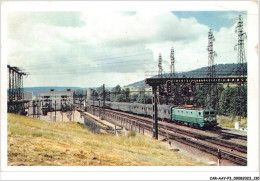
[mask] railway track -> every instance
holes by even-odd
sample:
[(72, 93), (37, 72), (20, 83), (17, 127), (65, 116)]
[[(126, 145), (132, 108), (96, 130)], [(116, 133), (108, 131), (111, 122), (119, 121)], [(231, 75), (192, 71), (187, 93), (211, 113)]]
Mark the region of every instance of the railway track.
[(232, 150), (236, 150), (242, 153), (247, 153), (247, 147), (245, 146), (230, 142), (213, 137), (208, 136), (197, 133), (184, 130), (176, 128), (170, 126), (166, 126), (166, 129), (182, 134), (195, 138), (200, 140), (204, 140), (211, 143), (228, 148)]
[[(239, 152), (243, 153), (247, 153), (247, 147), (245, 146), (223, 140), (216, 138), (184, 130), (168, 126), (162, 125), (159, 121), (159, 134), (162, 136), (167, 137), (171, 140), (174, 140), (186, 145), (196, 148), (202, 151), (210, 154), (216, 156), (218, 156), (218, 150), (220, 150), (222, 157), (222, 159), (225, 159), (236, 164), (243, 166), (247, 165), (247, 158), (238, 154), (233, 153), (228, 151), (224, 149), (220, 149), (214, 146), (211, 146), (207, 144), (194, 140), (187, 138), (188, 137), (192, 137), (201, 140), (230, 149), (239, 151)], [(153, 122), (147, 118), (141, 118), (140, 116), (132, 115), (134, 114), (125, 113), (118, 111), (107, 109), (105, 109), (105, 111), (112, 112), (125, 118), (133, 120), (137, 122), (142, 125), (142, 127), (151, 132), (153, 128), (152, 124)], [(176, 133), (181, 134), (185, 136), (176, 136), (175, 132)]]
[(219, 156), (219, 151), (220, 151), (222, 159), (225, 159), (230, 161), (234, 163), (242, 166), (246, 166), (247, 164), (247, 158), (243, 156), (229, 152), (223, 149), (219, 149), (215, 147), (199, 142), (193, 140), (187, 139), (184, 137), (177, 136), (171, 133), (166, 133), (160, 129), (159, 134), (163, 136), (163, 135), (168, 134), (169, 138), (169, 139), (177, 141), (187, 145), (198, 149), (204, 152), (209, 153), (217, 157)]
[[(189, 131), (177, 128), (172, 126), (166, 126), (161, 124), (163, 123), (159, 123), (159, 128), (164, 129), (166, 128), (168, 130), (181, 134), (191, 137), (201, 140), (203, 140), (214, 144), (228, 148), (232, 150), (235, 150), (242, 153), (247, 153), (247, 147), (242, 145), (230, 142), (213, 137), (208, 136), (201, 134)], [(141, 122), (150, 124), (153, 122), (148, 120), (135, 117), (138, 120), (136, 121), (141, 121)], [(127, 115), (126, 114), (118, 112), (121, 114)]]
[(233, 138), (247, 141), (247, 136), (243, 135), (240, 135), (228, 132), (224, 132), (223, 130), (205, 130), (208, 132), (220, 135), (220, 137), (221, 135), (223, 139), (228, 139)]

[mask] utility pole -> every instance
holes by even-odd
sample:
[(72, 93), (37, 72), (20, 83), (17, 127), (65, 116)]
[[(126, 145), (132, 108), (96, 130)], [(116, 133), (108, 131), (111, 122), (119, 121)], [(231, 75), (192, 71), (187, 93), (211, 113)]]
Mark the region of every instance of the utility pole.
[(175, 64), (174, 50), (172, 46), (170, 57), (171, 59), (171, 63), (170, 67), (171, 73), (170, 77), (174, 77), (175, 75), (175, 69), (174, 62)]
[(101, 101), (99, 99), (98, 103), (99, 101), (99, 117), (101, 120), (101, 109), (100, 105)]
[(36, 115), (35, 110), (36, 104), (35, 106), (35, 101), (32, 102), (33, 106), (33, 118), (35, 118), (35, 113)]
[(152, 86), (153, 97), (152, 101), (153, 105), (153, 138), (157, 139), (158, 141), (158, 115), (157, 100), (157, 86)]
[(55, 123), (56, 121), (56, 99), (55, 101)]
[(162, 64), (162, 57), (160, 52), (158, 60), (158, 67), (159, 69), (158, 73), (158, 77), (162, 78), (162, 71), (163, 73)]
[[(214, 57), (216, 56), (216, 52), (213, 49), (213, 43), (215, 40), (215, 38), (211, 29), (210, 29), (208, 33), (208, 44), (207, 48), (208, 54), (208, 77), (211, 78), (215, 78), (216, 76), (214, 61)], [(209, 84), (208, 89), (208, 105), (206, 105), (210, 108), (213, 108), (212, 102), (213, 102), (212, 96), (215, 94), (217, 94), (217, 85), (213, 83), (211, 84)]]
[[(104, 118), (105, 114), (104, 116), (105, 112), (105, 104), (106, 94), (105, 89), (105, 85), (104, 83), (102, 87), (103, 90), (102, 91), (103, 97), (102, 102), (103, 100), (102, 111), (101, 117), (103, 115)], [(102, 117), (99, 118), (102, 119)]]
[(102, 90), (103, 94), (103, 108), (105, 108), (105, 104), (106, 94), (105, 89), (105, 85), (104, 83), (102, 89), (103, 87), (103, 92)]
[(94, 91), (92, 91), (92, 93), (93, 97), (92, 95), (93, 104), (92, 109), (93, 107), (93, 115), (95, 115), (94, 102)]
[[(247, 76), (246, 56), (245, 51), (244, 42), (247, 37), (247, 35), (245, 31), (244, 33), (243, 26), (243, 20), (240, 14), (238, 20), (237, 25), (235, 31), (238, 35), (238, 42), (235, 46), (235, 51), (236, 49), (238, 53), (237, 56), (237, 63), (238, 61), (237, 68), (237, 72), (238, 76), (243, 77)], [(238, 120), (240, 123), (242, 116), (242, 110), (244, 106), (242, 106), (242, 104), (246, 104), (247, 106), (246, 99), (246, 87), (244, 83), (240, 83), (242, 84), (238, 84), (237, 88), (238, 88), (237, 106), (238, 110), (237, 111), (239, 116)]]

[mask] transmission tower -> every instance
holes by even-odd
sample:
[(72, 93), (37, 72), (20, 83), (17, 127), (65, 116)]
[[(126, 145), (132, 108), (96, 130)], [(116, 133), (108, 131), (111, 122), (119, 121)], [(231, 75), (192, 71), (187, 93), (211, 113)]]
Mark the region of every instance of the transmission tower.
[(162, 79), (162, 70), (163, 72), (162, 65), (162, 57), (160, 52), (158, 60), (158, 66), (159, 70), (158, 73), (158, 77), (161, 77)]
[[(237, 72), (238, 76), (244, 77), (247, 76), (247, 72), (246, 57), (245, 53), (244, 42), (246, 38), (247, 37), (246, 32), (243, 31), (243, 20), (240, 14), (238, 20), (237, 25), (235, 31), (238, 35), (238, 41), (236, 45), (235, 46), (235, 51), (236, 49), (238, 53), (237, 56), (237, 63), (238, 61), (237, 68)], [(238, 94), (236, 103), (237, 107), (236, 111), (234, 115), (234, 116), (238, 115), (238, 121), (241, 122), (241, 121), (243, 110), (247, 105), (246, 92), (246, 87), (244, 83), (240, 84), (239, 83), (237, 87), (238, 91)]]
[(171, 60), (171, 66), (170, 64), (171, 75), (169, 76), (174, 77), (175, 75), (175, 69), (174, 65), (175, 61), (174, 53), (174, 49), (172, 47), (170, 56)]
[(214, 57), (216, 56), (216, 52), (213, 49), (213, 43), (215, 40), (212, 30), (210, 29), (208, 33), (208, 45), (207, 49), (208, 53), (208, 74), (209, 78), (213, 78), (216, 77), (215, 67), (214, 62)]
[[(208, 45), (207, 49), (208, 53), (208, 77), (211, 78), (215, 78), (216, 76), (214, 61), (214, 57), (216, 56), (216, 52), (213, 49), (213, 43), (215, 40), (212, 30), (210, 29), (208, 33)], [(207, 105), (209, 108), (213, 108), (216, 109), (217, 95), (217, 85), (215, 84), (210, 84), (208, 87), (208, 101)], [(212, 96), (215, 95), (214, 97)]]
[(246, 60), (244, 44), (244, 40), (247, 36), (246, 34), (243, 30), (243, 18), (242, 20), (241, 15), (239, 15), (238, 22), (235, 31), (238, 35), (238, 42), (235, 46), (235, 50), (239, 51), (238, 52), (237, 58), (238, 64), (237, 70), (238, 76), (246, 76), (247, 72), (246, 64)]

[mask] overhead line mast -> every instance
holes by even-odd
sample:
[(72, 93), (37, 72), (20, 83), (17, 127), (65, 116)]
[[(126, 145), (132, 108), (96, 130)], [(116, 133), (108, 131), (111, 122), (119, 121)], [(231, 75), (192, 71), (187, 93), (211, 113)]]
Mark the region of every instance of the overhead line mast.
[(208, 45), (207, 49), (208, 53), (208, 77), (211, 78), (215, 78), (216, 76), (216, 74), (214, 62), (214, 57), (216, 56), (216, 52), (213, 49), (213, 43), (215, 40), (215, 38), (211, 29), (210, 29), (208, 33)]
[(159, 67), (158, 73), (158, 77), (161, 77), (162, 79), (162, 71), (163, 73), (162, 64), (162, 57), (160, 52), (158, 60), (158, 69)]
[[(207, 49), (208, 53), (208, 77), (211, 78), (216, 78), (216, 73), (215, 68), (214, 57), (216, 56), (216, 52), (213, 49), (213, 43), (215, 40), (215, 38), (211, 29), (210, 29), (208, 33), (208, 45)], [(216, 108), (216, 102), (217, 96), (215, 100), (213, 97), (214, 94), (217, 94), (217, 85), (213, 83), (209, 85), (208, 90), (208, 105), (206, 105), (210, 108)]]
[(172, 46), (170, 57), (171, 59), (170, 71), (171, 69), (171, 75), (169, 76), (174, 77), (175, 75), (175, 69), (174, 62), (175, 64), (174, 50)]
[(237, 58), (238, 64), (238, 68), (237, 70), (238, 76), (246, 76), (247, 72), (246, 67), (246, 58), (244, 44), (244, 39), (247, 37), (246, 32), (243, 31), (243, 18), (242, 20), (241, 16), (240, 14), (238, 20), (237, 25), (235, 31), (238, 35), (238, 42), (235, 46), (235, 50), (239, 51), (238, 52)]
[[(246, 55), (245, 52), (244, 42), (247, 37), (246, 32), (244, 32), (243, 27), (243, 20), (241, 16), (240, 14), (238, 20), (237, 25), (235, 31), (238, 35), (238, 42), (235, 46), (235, 51), (236, 49), (238, 53), (237, 56), (237, 61), (238, 63), (237, 68), (237, 72), (238, 76), (242, 77), (246, 77), (247, 75)], [(242, 83), (237, 86), (238, 91), (237, 102), (236, 100), (237, 109), (235, 115), (239, 114), (238, 115), (238, 121), (240, 122), (242, 118), (242, 109), (247, 106), (241, 106), (243, 105), (247, 105), (246, 92), (247, 91), (246, 87), (244, 83)]]

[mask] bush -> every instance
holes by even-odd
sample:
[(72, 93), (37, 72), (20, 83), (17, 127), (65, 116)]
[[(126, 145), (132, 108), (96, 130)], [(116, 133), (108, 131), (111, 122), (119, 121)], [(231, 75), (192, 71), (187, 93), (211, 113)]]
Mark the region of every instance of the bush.
[(131, 131), (127, 133), (127, 137), (135, 137), (136, 136), (136, 132), (132, 131)]

